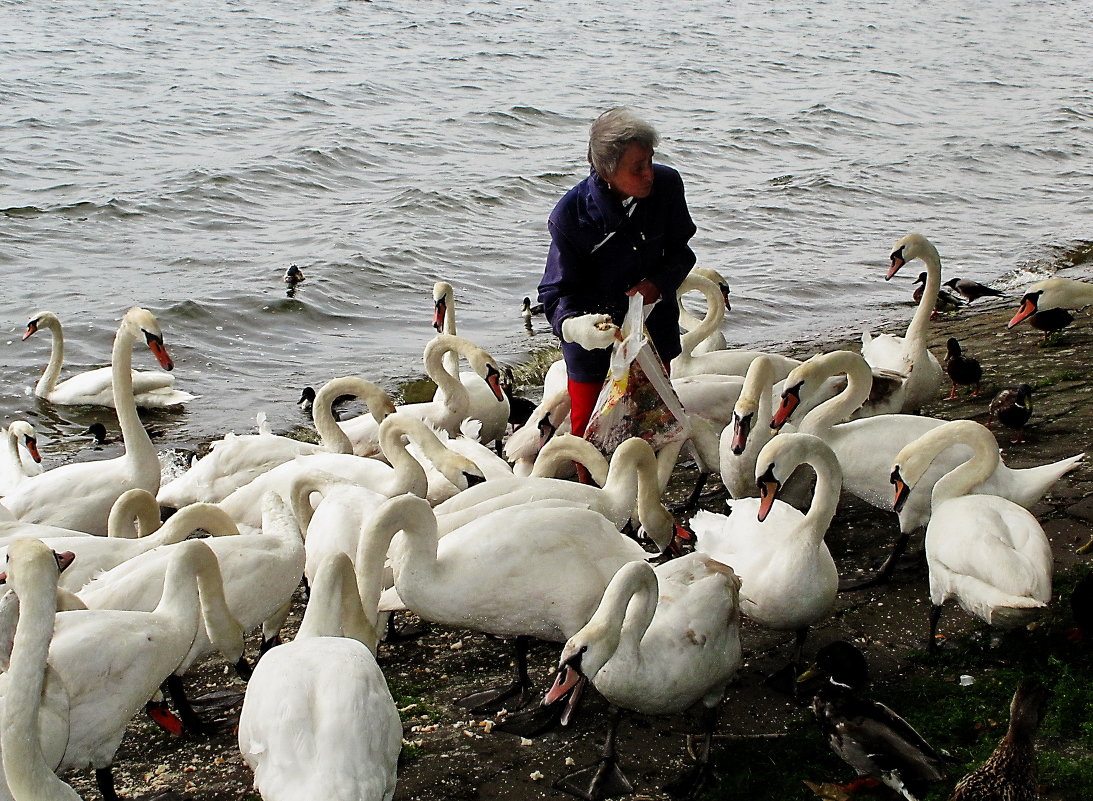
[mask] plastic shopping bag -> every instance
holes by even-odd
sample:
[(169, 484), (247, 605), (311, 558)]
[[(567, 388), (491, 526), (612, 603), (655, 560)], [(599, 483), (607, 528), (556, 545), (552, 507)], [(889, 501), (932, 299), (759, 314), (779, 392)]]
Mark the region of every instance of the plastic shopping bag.
[(601, 390), (584, 436), (608, 456), (625, 440), (635, 436), (647, 440), (655, 450), (690, 436), (686, 416), (662, 363), (645, 331), (641, 293), (635, 293), (621, 328), (622, 339), (613, 346), (610, 371)]

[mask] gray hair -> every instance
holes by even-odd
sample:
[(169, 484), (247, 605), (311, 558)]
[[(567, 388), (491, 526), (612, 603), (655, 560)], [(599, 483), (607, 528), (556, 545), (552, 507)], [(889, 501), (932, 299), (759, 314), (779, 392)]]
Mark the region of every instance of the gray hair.
[(588, 161), (600, 175), (606, 178), (614, 174), (617, 169), (619, 161), (629, 145), (635, 142), (648, 149), (655, 149), (659, 142), (659, 136), (654, 128), (626, 107), (615, 107), (601, 114), (590, 126), (588, 152)]

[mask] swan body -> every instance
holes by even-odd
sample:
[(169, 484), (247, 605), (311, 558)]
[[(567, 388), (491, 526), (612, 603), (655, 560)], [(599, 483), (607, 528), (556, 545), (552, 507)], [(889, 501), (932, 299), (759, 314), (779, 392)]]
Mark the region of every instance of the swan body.
[(886, 276), (888, 281), (906, 262), (921, 258), (927, 268), (927, 279), (920, 301), (904, 336), (881, 335), (875, 338), (865, 331), (862, 337), (862, 354), (872, 367), (892, 371), (906, 376), (901, 407), (893, 411), (914, 412), (936, 396), (942, 384), (942, 370), (940, 364), (927, 348), (927, 336), (930, 318), (933, 313), (941, 285), (941, 260), (936, 248), (927, 238), (915, 232), (902, 238), (894, 245), (891, 257), (891, 266)]
[(147, 310), (135, 306), (125, 313), (115, 338), (112, 356), (112, 375), (115, 395), (119, 400), (116, 409), (126, 452), (118, 458), (63, 465), (26, 480), (2, 500), (3, 504), (18, 519), (30, 522), (45, 523), (101, 535), (107, 533), (107, 521), (112, 504), (126, 490), (137, 487), (156, 494), (160, 485), (160, 466), (156, 450), (141, 422), (133, 399), (131, 362), (133, 345), (138, 336), (144, 338), (164, 369), (173, 369), (173, 364), (164, 346), (159, 326), (154, 316)]
[(542, 448), (555, 434), (567, 433), (571, 431), (569, 417), (571, 405), (568, 389), (564, 384), (549, 394), (544, 391), (543, 399), (530, 415), (527, 423), (516, 431), (506, 440), (503, 450), (505, 457), (513, 466), (513, 474), (520, 476), (526, 476), (530, 474), (536, 459)]
[(8, 558), (9, 578), (20, 600), (19, 621), (3, 695), (3, 725), (0, 731), (0, 749), (3, 753), (4, 785), (15, 799), (78, 799), (51, 772), (91, 765), (100, 773), (109, 769), (128, 722), (185, 656), (202, 617), (209, 622), (215, 641), (229, 659), (238, 659), (243, 649), (242, 633), (225, 609), (214, 562), (201, 541), (182, 543), (150, 612), (79, 610), (56, 613), (56, 587), (59, 563), (71, 556), (58, 557), (40, 541), (28, 539), (13, 543)]
[(926, 532), (926, 552), (930, 575), (930, 600), (938, 610), (948, 598), (955, 598), (962, 608), (990, 624), (1012, 627), (1028, 621), (1028, 611), (1045, 606), (1051, 598), (1053, 563), (1051, 547), (1038, 521), (1022, 506), (995, 495), (967, 494), (987, 477), (1000, 461), (994, 435), (975, 421), (957, 420), (940, 426), (903, 448), (893, 461), (892, 482), (896, 488), (896, 507), (919, 488), (920, 479), (939, 454), (958, 443), (972, 449), (972, 455), (934, 484), (931, 495), (932, 513)]
[(1006, 326), (1011, 328), (1034, 315), (1056, 309), (1070, 310), (1084, 308), (1093, 303), (1093, 284), (1068, 278), (1050, 278), (1033, 284), (1027, 288), (1017, 311)]
[[(741, 581), (741, 612), (766, 627), (778, 630), (802, 630), (828, 614), (834, 603), (838, 587), (838, 573), (824, 539), (838, 502), (842, 475), (834, 453), (816, 437), (800, 433), (779, 435), (768, 442), (759, 455), (755, 469), (756, 481), (763, 486), (762, 499), (749, 498), (730, 502), (732, 514), (727, 517), (700, 509), (690, 521), (696, 537), (696, 549), (733, 568)], [(800, 464), (809, 464), (817, 472), (816, 487), (812, 503), (806, 514), (775, 498), (779, 488)]]
[(41, 457), (38, 451), (36, 433), (32, 425), (22, 420), (14, 420), (6, 429), (2, 429), (3, 442), (0, 446), (0, 496), (5, 495), (25, 478), (42, 473)]
[(325, 559), (312, 584), (308, 606), (296, 638), (267, 652), (256, 666), (247, 687), (238, 728), (239, 750), (254, 773), (254, 786), (266, 801), (296, 801), (307, 798), (334, 801), (390, 801), (394, 794), (403, 729), (398, 712), (373, 653), (376, 641), (375, 629), (367, 627), (363, 642), (355, 637), (349, 618), (366, 616), (349, 556), (343, 554), (334, 554)]
[[(34, 394), (56, 405), (92, 405), (115, 408), (115, 398), (111, 368), (105, 367), (79, 373), (58, 384), (64, 357), (64, 343), (62, 327), (56, 315), (47, 311), (40, 311), (28, 324), (22, 339), (26, 339), (42, 328), (49, 328), (52, 338), (50, 361), (34, 389)], [(196, 398), (192, 394), (174, 389), (174, 377), (164, 372), (131, 371), (132, 391), (137, 406), (147, 408), (160, 408), (180, 405)]]
[(333, 416), (332, 407), (335, 399), (349, 394), (363, 399), (373, 419), (378, 423), (395, 410), (394, 406), (386, 392), (373, 383), (353, 375), (331, 379), (319, 390), (312, 405), (313, 420), (321, 440), (320, 445), (262, 431), (252, 435), (236, 435), (232, 433), (213, 443), (208, 454), (198, 460), (183, 474), (161, 488), (157, 497), (161, 505), (176, 509), (195, 502), (218, 503), (234, 491), (275, 467), (298, 456), (319, 453), (353, 453), (352, 444)]

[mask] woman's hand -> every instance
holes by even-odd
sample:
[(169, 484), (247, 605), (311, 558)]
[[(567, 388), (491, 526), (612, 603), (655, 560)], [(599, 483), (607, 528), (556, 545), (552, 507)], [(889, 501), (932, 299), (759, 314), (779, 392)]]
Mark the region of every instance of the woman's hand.
[(625, 293), (629, 296), (639, 293), (643, 296), (644, 302), (647, 305), (655, 302), (660, 299), (661, 295), (659, 288), (651, 281), (647, 279), (644, 279)]
[(564, 341), (576, 343), (586, 350), (601, 349), (611, 347), (618, 336), (619, 329), (612, 321), (611, 315), (601, 314), (587, 314), (566, 319), (562, 324), (561, 329)]

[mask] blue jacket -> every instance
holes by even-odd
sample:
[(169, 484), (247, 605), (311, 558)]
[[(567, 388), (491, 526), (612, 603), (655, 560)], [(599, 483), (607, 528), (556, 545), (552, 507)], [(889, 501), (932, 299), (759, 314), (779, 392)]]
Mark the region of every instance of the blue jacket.
[[(669, 361), (681, 352), (676, 291), (697, 259), (687, 243), (696, 231), (686, 204), (682, 179), (676, 169), (656, 164), (652, 193), (628, 209), (594, 170), (562, 198), (551, 214), (548, 223), (551, 240), (544, 276), (539, 285), (539, 298), (555, 333), (560, 339), (563, 320), (588, 313), (607, 313), (620, 325), (628, 306), (626, 291), (645, 278), (655, 283), (662, 296), (647, 320), (648, 333), (662, 360)], [(576, 344), (563, 342), (562, 349), (569, 377), (576, 382), (603, 382), (609, 366), (610, 349), (587, 351)]]

